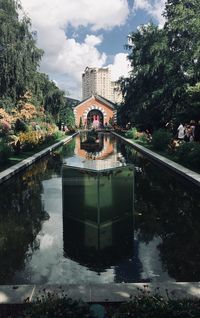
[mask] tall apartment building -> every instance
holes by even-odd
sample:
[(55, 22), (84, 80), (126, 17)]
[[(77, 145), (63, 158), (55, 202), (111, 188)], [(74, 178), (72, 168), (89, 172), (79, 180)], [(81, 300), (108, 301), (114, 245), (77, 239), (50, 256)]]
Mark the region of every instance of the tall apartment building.
[(120, 103), (122, 100), (122, 96), (121, 91), (119, 88), (119, 84), (116, 83), (118, 82), (112, 82), (111, 79), (111, 70), (108, 68), (93, 68), (87, 67), (82, 75), (82, 96), (83, 100), (88, 98), (92, 95), (96, 94), (101, 96), (115, 103)]

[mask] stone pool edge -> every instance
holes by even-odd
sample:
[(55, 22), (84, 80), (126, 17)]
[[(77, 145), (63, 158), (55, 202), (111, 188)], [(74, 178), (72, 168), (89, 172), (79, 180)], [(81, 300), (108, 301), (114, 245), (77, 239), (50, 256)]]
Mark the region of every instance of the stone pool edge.
[(121, 139), (130, 145), (131, 145), (137, 150), (143, 154), (147, 157), (155, 161), (160, 164), (161, 164), (170, 169), (174, 171), (183, 177), (189, 180), (198, 186), (200, 186), (200, 174), (197, 173), (167, 158), (154, 152), (143, 146), (138, 144), (133, 141), (126, 138), (114, 132), (111, 132), (112, 134), (120, 139)]
[(120, 302), (129, 301), (131, 297), (137, 296), (144, 292), (149, 295), (157, 293), (167, 299), (171, 299), (200, 298), (200, 282), (172, 282), (158, 283), (122, 283), (100, 284), (70, 285), (23, 285), (0, 285), (0, 304), (22, 304), (25, 302), (34, 302), (38, 296), (42, 296), (44, 292), (57, 293), (58, 296), (64, 294), (75, 300), (82, 300), (86, 302), (93, 303)]
[(70, 136), (68, 136), (60, 141), (46, 148), (39, 152), (38, 152), (31, 156), (8, 168), (0, 172), (0, 184), (4, 182), (12, 177), (16, 174), (28, 167), (34, 163), (41, 158), (48, 154), (53, 150), (64, 144), (69, 142), (74, 136), (78, 134), (77, 132)]

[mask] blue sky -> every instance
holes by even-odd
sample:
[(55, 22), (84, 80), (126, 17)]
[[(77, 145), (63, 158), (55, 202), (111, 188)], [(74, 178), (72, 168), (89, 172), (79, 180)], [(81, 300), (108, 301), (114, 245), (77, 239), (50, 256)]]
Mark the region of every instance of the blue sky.
[(164, 22), (162, 15), (165, 0), (56, 0), (22, 0), (22, 5), (25, 12), (31, 19), (32, 23), (32, 29), (37, 31), (37, 45), (45, 51), (41, 64), (40, 70), (48, 74), (51, 80), (55, 81), (59, 88), (63, 89), (67, 95), (73, 98), (81, 99), (81, 75), (87, 66), (94, 67), (110, 67), (113, 80), (117, 80), (120, 76), (128, 76), (129, 68), (127, 57), (128, 52), (124, 47), (127, 42), (127, 35), (136, 30), (139, 25), (147, 23), (151, 21), (162, 26)]

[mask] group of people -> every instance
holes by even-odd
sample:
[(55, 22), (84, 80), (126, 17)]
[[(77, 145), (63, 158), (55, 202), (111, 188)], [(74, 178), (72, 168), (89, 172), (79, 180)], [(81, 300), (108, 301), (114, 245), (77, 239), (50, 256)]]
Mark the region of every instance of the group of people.
[(180, 123), (177, 129), (177, 132), (178, 140), (182, 141), (191, 142), (193, 141), (200, 142), (200, 121), (196, 122), (193, 120), (191, 120), (189, 124), (184, 124)]

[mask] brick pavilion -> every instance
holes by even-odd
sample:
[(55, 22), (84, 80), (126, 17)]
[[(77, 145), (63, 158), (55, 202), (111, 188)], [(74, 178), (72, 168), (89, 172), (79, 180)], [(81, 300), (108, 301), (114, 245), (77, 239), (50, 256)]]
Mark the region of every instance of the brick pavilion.
[(74, 112), (76, 124), (78, 127), (82, 125), (82, 126), (90, 128), (92, 127), (95, 128), (100, 128), (106, 126), (112, 120), (113, 123), (116, 123), (116, 113), (115, 104), (103, 97), (99, 95), (92, 95), (92, 96), (86, 99), (81, 102), (74, 108)]

